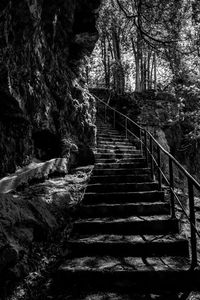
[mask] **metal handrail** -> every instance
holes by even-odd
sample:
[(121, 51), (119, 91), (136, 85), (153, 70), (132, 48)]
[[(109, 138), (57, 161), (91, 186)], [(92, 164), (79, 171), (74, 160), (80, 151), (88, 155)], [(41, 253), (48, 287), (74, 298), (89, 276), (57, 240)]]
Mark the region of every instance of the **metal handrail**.
[(170, 157), (177, 167), (188, 177), (192, 180), (195, 187), (200, 191), (200, 185), (190, 173), (174, 158), (167, 150), (162, 147), (149, 131), (142, 127), (131, 119), (122, 113), (117, 110), (113, 108), (103, 101), (96, 96), (95, 95), (91, 95), (93, 96), (99, 101), (113, 111), (118, 114), (122, 116), (136, 126), (137, 126), (138, 129), (142, 130), (142, 131), (147, 133), (152, 139), (157, 146), (159, 146), (160, 150), (165, 153), (168, 157)]
[[(151, 174), (154, 175), (154, 165), (156, 166), (158, 173), (158, 180), (159, 190), (163, 189), (162, 188), (162, 178), (164, 178), (166, 182), (170, 189), (171, 197), (171, 217), (175, 218), (175, 199), (181, 208), (186, 217), (190, 223), (191, 237), (190, 241), (191, 247), (191, 268), (195, 268), (197, 265), (197, 234), (199, 238), (200, 235), (196, 227), (196, 222), (194, 202), (194, 186), (200, 193), (200, 184), (196, 180), (169, 152), (162, 147), (149, 131), (142, 127), (127, 116), (117, 110), (106, 103), (95, 95), (91, 95), (101, 103), (103, 104), (105, 109), (104, 114), (105, 122), (107, 117), (107, 109), (111, 110), (113, 113), (114, 128), (116, 124), (116, 115), (119, 115), (124, 118), (124, 125), (120, 124), (125, 130), (126, 139), (128, 137), (128, 133), (130, 133), (134, 136), (140, 141), (141, 145), (141, 149), (144, 149), (144, 153), (148, 164), (148, 158), (152, 159), (151, 160)], [(173, 167), (174, 165), (187, 177), (188, 183), (189, 210), (189, 216), (184, 208), (175, 191), (174, 184), (174, 172)], [(168, 156), (169, 162), (169, 173), (170, 176), (169, 181), (161, 169), (161, 152)], [(133, 133), (128, 127), (128, 122), (135, 126), (136, 129), (139, 130), (139, 136)], [(155, 146), (157, 150), (157, 161), (153, 153)], [(144, 142), (142, 137), (142, 133), (144, 137)], [(149, 146), (147, 145), (149, 140)]]

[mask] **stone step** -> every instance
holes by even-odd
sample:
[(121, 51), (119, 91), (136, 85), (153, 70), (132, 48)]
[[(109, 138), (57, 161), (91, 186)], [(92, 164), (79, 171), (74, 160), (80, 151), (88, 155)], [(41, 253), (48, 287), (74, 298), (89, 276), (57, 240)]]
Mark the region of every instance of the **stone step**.
[[(136, 291), (136, 292), (129, 290), (131, 291), (122, 291), (110, 290), (112, 291), (104, 290), (99, 291), (97, 290), (99, 289), (92, 291), (90, 286), (88, 291), (84, 287), (80, 287), (80, 291), (77, 285), (75, 285), (75, 287), (67, 293), (67, 300), (142, 300), (146, 299), (151, 300), (161, 300), (159, 299), (166, 300), (170, 299), (173, 300), (178, 300), (177, 292), (175, 291), (161, 291), (156, 293), (154, 292), (145, 292), (140, 291), (140, 292)], [(59, 291), (55, 294), (59, 294), (60, 290), (57, 290)]]
[(181, 256), (157, 257), (124, 257), (123, 259), (110, 256), (102, 257), (88, 257), (80, 257), (66, 260), (58, 269), (54, 277), (54, 281), (58, 286), (66, 288), (66, 282), (69, 287), (76, 286), (76, 289), (86, 290), (121, 291), (139, 291), (144, 293), (146, 291), (170, 291), (174, 290), (179, 291), (187, 291), (199, 286), (200, 282), (200, 270), (190, 270), (190, 266), (189, 259)]
[(117, 203), (127, 203), (148, 202), (153, 202), (164, 201), (164, 192), (156, 191), (144, 191), (142, 192), (125, 192), (105, 193), (98, 193), (100, 194), (94, 193), (90, 193), (86, 192), (82, 203), (87, 204), (108, 203), (112, 204)]
[(145, 160), (144, 154), (143, 156), (141, 153), (128, 153), (128, 154), (120, 152), (116, 153), (102, 153), (98, 152), (96, 153), (95, 154), (95, 158), (96, 160), (101, 159), (123, 159), (121, 158), (128, 159), (135, 159), (136, 161)]
[[(132, 141), (131, 139), (131, 143), (129, 139), (123, 138), (123, 137), (118, 139), (113, 137), (114, 138), (101, 138), (96, 140), (98, 140), (97, 143), (98, 145), (103, 143), (112, 144), (114, 143), (115, 145), (116, 143), (120, 144), (125, 145), (123, 144), (127, 145), (125, 144), (130, 145), (132, 145)], [(135, 141), (135, 139), (132, 140)]]
[(117, 129), (113, 128), (113, 127), (110, 123), (106, 123), (106, 125), (103, 121), (103, 123), (98, 123), (97, 121), (96, 125), (98, 129), (98, 130), (103, 129), (111, 130), (112, 132), (112, 130), (115, 131), (119, 132)]
[(111, 169), (109, 168), (114, 169), (123, 169), (127, 168), (128, 169), (143, 168), (147, 167), (147, 164), (145, 160), (143, 159), (142, 161), (138, 161), (130, 163), (123, 162), (115, 163), (99, 163), (95, 164), (95, 168), (98, 169)]
[[(102, 131), (97, 131), (97, 137), (100, 138), (105, 139), (109, 138), (107, 139), (112, 138), (120, 138), (118, 139), (126, 138), (124, 139), (130, 138), (128, 137), (132, 135), (127, 135), (126, 137), (126, 132), (124, 131), (120, 133), (121, 132), (113, 131), (115, 132), (108, 130), (104, 130)], [(135, 139), (138, 137), (135, 136), (131, 136)]]
[(102, 217), (121, 217), (138, 216), (142, 216), (159, 215), (170, 214), (170, 206), (168, 203), (162, 202), (146, 203), (138, 202), (140, 203), (136, 203), (114, 204), (108, 204), (102, 203), (104, 204), (85, 205), (81, 205), (79, 209), (77, 210), (76, 215), (80, 217), (81, 218), (88, 218), (93, 217), (91, 218)]
[(125, 136), (125, 132), (123, 131), (124, 132), (119, 132), (119, 131), (114, 129), (103, 127), (99, 128), (97, 128), (97, 135), (107, 135), (105, 136), (110, 135), (114, 135)]
[(189, 248), (188, 241), (178, 235), (155, 236), (147, 235), (144, 236), (138, 235), (125, 236), (121, 235), (90, 235), (88, 236), (82, 236), (76, 239), (72, 239), (67, 243), (67, 247), (70, 252), (72, 257), (89, 256), (117, 256), (115, 257), (138, 256), (148, 257), (157, 256), (166, 256), (164, 255), (173, 256), (189, 256)]
[(96, 124), (99, 130), (100, 127), (104, 127), (108, 129), (109, 127), (112, 128), (113, 128), (111, 124), (106, 122), (105, 124), (104, 120), (100, 120), (100, 122), (97, 121)]
[(123, 142), (127, 143), (125, 142), (130, 142), (128, 141), (130, 140), (125, 137), (101, 137), (97, 136), (97, 139), (98, 143), (105, 142), (115, 142), (113, 143), (119, 142), (119, 143)]
[(133, 155), (143, 155), (140, 150), (137, 150), (131, 147), (132, 148), (127, 150), (123, 149), (122, 150), (118, 148), (114, 149), (116, 148), (112, 148), (106, 149), (108, 148), (96, 148), (96, 152), (95, 155), (98, 154), (107, 154), (105, 155), (113, 154), (117, 155), (120, 154), (128, 155), (126, 154)]
[(113, 176), (118, 176), (127, 175), (127, 176), (131, 175), (138, 176), (149, 175), (150, 173), (150, 168), (143, 168), (127, 169), (123, 168), (125, 169), (120, 168), (116, 169), (109, 168), (111, 169), (98, 169), (94, 168), (93, 171), (93, 177), (91, 177), (91, 181), (94, 176), (103, 176), (103, 175), (112, 177)]
[(111, 131), (115, 131), (119, 133), (119, 131), (117, 129), (113, 128), (114, 127), (110, 125), (112, 124), (97, 124), (97, 128), (98, 132), (101, 132), (101, 130), (105, 130), (109, 131), (107, 130)]
[(105, 133), (97, 132), (97, 138), (111, 138), (113, 137), (116, 138), (114, 137), (119, 138), (126, 138), (125, 134), (121, 134), (118, 132), (110, 132), (110, 130), (107, 130)]
[(99, 234), (107, 234), (128, 235), (136, 235), (149, 234), (153, 235), (155, 234), (159, 235), (161, 234), (178, 233), (179, 227), (179, 223), (177, 219), (170, 219), (169, 216), (160, 216), (147, 216), (137, 217), (137, 216), (126, 218), (118, 218), (114, 219), (110, 218), (94, 218), (79, 220), (75, 221), (72, 232), (80, 235)]
[(112, 192), (132, 192), (145, 191), (149, 191), (158, 190), (158, 183), (154, 182), (136, 183), (129, 183), (123, 182), (125, 183), (120, 183), (114, 184), (116, 183), (112, 183), (100, 184), (102, 183), (88, 184), (86, 191), (87, 192), (103, 193), (107, 192), (111, 193)]
[(124, 136), (126, 135), (125, 130), (120, 132), (121, 131), (115, 130), (117, 129), (102, 127), (98, 127), (97, 130), (97, 135), (107, 136), (112, 135)]
[(97, 131), (97, 137), (102, 138), (121, 138), (119, 139), (123, 138), (127, 138), (126, 134), (125, 133), (125, 132), (120, 133), (116, 131), (114, 132), (109, 130), (105, 130), (107, 131), (101, 132)]
[(130, 153), (122, 153), (124, 152), (118, 153), (120, 152), (116, 153), (112, 153), (114, 152), (108, 153), (102, 153), (98, 151), (99, 152), (95, 153), (95, 159), (122, 159), (120, 158), (129, 159), (138, 159), (136, 158), (141, 159), (139, 158), (144, 159), (144, 157), (140, 152)]
[(136, 147), (135, 146), (131, 144), (132, 145), (119, 145), (121, 144), (115, 145), (111, 144), (107, 145), (109, 144), (105, 144), (101, 143), (103, 144), (97, 146), (97, 150), (100, 149), (109, 151), (113, 150), (118, 151), (136, 150)]
[(99, 144), (97, 145), (101, 147), (102, 145), (109, 146), (134, 146), (134, 143), (127, 141), (107, 141), (101, 140), (97, 143)]
[(102, 159), (102, 158), (95, 159), (95, 163), (97, 164), (98, 163), (137, 163), (141, 162), (145, 163), (146, 162), (144, 158), (142, 157), (134, 157), (132, 158), (128, 157), (130, 158), (122, 157), (116, 157), (114, 158), (106, 158)]
[(114, 174), (116, 175), (112, 175), (108, 174), (110, 175), (96, 176), (92, 176), (89, 182), (89, 184), (98, 183), (118, 183), (122, 182), (131, 183), (150, 182), (151, 180), (151, 175), (149, 174), (131, 175), (120, 175)]
[[(88, 296), (89, 291), (101, 292), (105, 293), (111, 291), (117, 293), (132, 291), (144, 294), (154, 292), (189, 290), (193, 287), (200, 285), (200, 270), (191, 271), (189, 260), (189, 245), (187, 240), (179, 235), (179, 220), (170, 218), (170, 206), (168, 202), (164, 202), (164, 191), (158, 191), (158, 182), (151, 182), (151, 172), (143, 155), (138, 140), (134, 138), (130, 139), (126, 138), (124, 131), (120, 132), (101, 121), (97, 121), (98, 130), (97, 137), (98, 144), (95, 150), (96, 163), (83, 200), (75, 214), (76, 220), (73, 225), (70, 239), (67, 243), (67, 258), (57, 271), (54, 277), (54, 282), (65, 289), (67, 282), (67, 287), (81, 292), (76, 300), (81, 299), (81, 293), (85, 290)], [(122, 298), (83, 298), (86, 300), (99, 299), (140, 299), (140, 297)], [(148, 295), (148, 298), (142, 297), (141, 299), (150, 299)], [(75, 296), (69, 299), (76, 299)]]

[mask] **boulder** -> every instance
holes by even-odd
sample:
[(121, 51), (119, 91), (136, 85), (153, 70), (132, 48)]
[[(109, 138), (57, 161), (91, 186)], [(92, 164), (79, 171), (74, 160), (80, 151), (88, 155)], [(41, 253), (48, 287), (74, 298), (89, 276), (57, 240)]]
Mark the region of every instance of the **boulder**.
[[(0, 277), (4, 273), (3, 279), (6, 283), (20, 278), (25, 275), (30, 271), (32, 267), (30, 263), (31, 259), (31, 253), (35, 247), (44, 243), (48, 244), (56, 234), (60, 233), (62, 229), (70, 230), (70, 219), (72, 213), (83, 196), (86, 185), (93, 167), (88, 166), (73, 170), (73, 174), (47, 179), (42, 182), (31, 185), (23, 185), (23, 188), (16, 190), (16, 186), (12, 185), (12, 191), (6, 190), (0, 194)], [(22, 176), (23, 172), (11, 177)], [(40, 168), (40, 175), (43, 173)], [(64, 160), (59, 160), (60, 163)], [(20, 180), (15, 181), (20, 182)]]

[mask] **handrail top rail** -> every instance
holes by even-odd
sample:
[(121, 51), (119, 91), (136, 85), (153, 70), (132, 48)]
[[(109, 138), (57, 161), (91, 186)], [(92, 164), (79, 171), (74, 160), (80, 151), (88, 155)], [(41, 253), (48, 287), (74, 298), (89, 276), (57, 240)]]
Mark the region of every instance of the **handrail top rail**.
[(95, 95), (92, 94), (97, 100), (101, 102), (112, 110), (116, 112), (124, 117), (133, 123), (140, 129), (144, 131), (145, 129), (139, 125), (127, 116), (120, 112), (114, 108), (113, 108), (102, 100)]
[(114, 111), (122, 116), (138, 127), (142, 131), (147, 133), (158, 147), (170, 158), (181, 171), (185, 174), (187, 178), (191, 180), (194, 186), (200, 191), (200, 185), (197, 181), (182, 165), (166, 150), (165, 150), (153, 136), (149, 131), (139, 125), (131, 119), (125, 115), (114, 108), (113, 108), (102, 100), (97, 97), (97, 96), (92, 94), (97, 100), (101, 102), (110, 109)]

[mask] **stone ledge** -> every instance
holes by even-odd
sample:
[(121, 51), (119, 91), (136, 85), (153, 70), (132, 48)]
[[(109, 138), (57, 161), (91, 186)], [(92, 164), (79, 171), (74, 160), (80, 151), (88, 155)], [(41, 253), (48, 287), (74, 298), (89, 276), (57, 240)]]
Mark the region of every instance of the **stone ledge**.
[(39, 180), (46, 179), (51, 175), (55, 174), (66, 175), (68, 172), (68, 159), (66, 158), (55, 158), (45, 162), (33, 162), (27, 166), (16, 171), (15, 173), (1, 179), (0, 182), (0, 194), (4, 194), (12, 191), (21, 186), (25, 186), (29, 184), (32, 180), (33, 181), (37, 179)]

